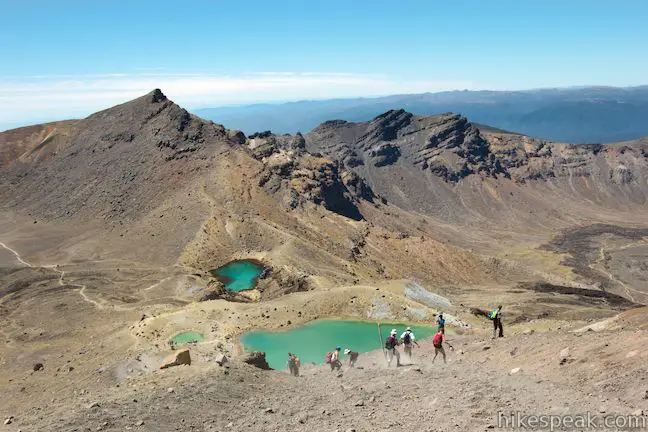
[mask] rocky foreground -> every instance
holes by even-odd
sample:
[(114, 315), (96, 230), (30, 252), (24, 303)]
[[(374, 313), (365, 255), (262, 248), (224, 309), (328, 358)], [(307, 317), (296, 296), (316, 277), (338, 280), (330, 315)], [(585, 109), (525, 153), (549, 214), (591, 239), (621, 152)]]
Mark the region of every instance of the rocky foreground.
[[(590, 415), (602, 422), (605, 416), (641, 416), (648, 413), (648, 382), (644, 371), (648, 353), (648, 335), (644, 329), (572, 333), (565, 332), (520, 334), (496, 340), (475, 336), (456, 336), (453, 341), (454, 351), (448, 350), (449, 363), (445, 365), (439, 359), (432, 364), (433, 351), (429, 339), (415, 353), (414, 364), (387, 369), (381, 351), (360, 356), (359, 367), (338, 375), (324, 366), (305, 365), (299, 379), (279, 371), (264, 371), (232, 359), (221, 367), (217, 363), (174, 367), (103, 386), (88, 383), (78, 388), (73, 398), (59, 399), (53, 393), (50, 405), (33, 407), (14, 415), (3, 430), (42, 431), (185, 431), (189, 430), (212, 431), (363, 431), (406, 430), (410, 431), (487, 430), (504, 426), (498, 412), (509, 417), (514, 412), (525, 414)], [(26, 387), (31, 379), (45, 379), (49, 372), (45, 369), (24, 378)]]

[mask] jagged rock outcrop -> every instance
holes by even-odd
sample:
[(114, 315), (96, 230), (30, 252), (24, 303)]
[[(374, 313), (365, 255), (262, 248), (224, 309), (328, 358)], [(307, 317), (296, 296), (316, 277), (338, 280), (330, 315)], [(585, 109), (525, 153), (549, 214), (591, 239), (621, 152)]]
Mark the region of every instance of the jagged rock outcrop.
[(621, 185), (625, 185), (633, 181), (633, 174), (631, 170), (626, 166), (621, 164), (614, 168), (610, 172), (610, 180), (614, 183)]
[(423, 170), (429, 170), (446, 181), (455, 182), (473, 173), (478, 173), (489, 176), (506, 175), (506, 172), (489, 149), (489, 144), (480, 134), (479, 130), (463, 117), (452, 114), (430, 117), (417, 117), (403, 110), (391, 110), (365, 123), (327, 122), (315, 129), (308, 135), (307, 146), (311, 151), (319, 151), (331, 157), (336, 156), (346, 167), (353, 168), (367, 164), (377, 167), (383, 167), (393, 165), (403, 157), (409, 163)]
[(513, 133), (493, 129), (472, 124), (465, 117), (451, 113), (427, 117), (418, 117), (401, 110), (391, 110), (368, 122), (354, 123), (342, 121), (331, 121), (323, 123), (308, 134), (306, 138), (308, 150), (338, 160), (346, 167), (366, 176), (370, 167), (388, 167), (400, 163), (424, 171), (428, 171), (452, 185), (471, 175), (495, 178), (510, 178), (519, 183), (562, 177), (587, 177), (599, 174), (612, 184), (625, 185), (636, 179), (634, 166), (643, 165), (648, 158), (648, 146), (644, 143), (625, 145), (580, 144), (576, 145), (561, 144)]
[(323, 206), (327, 209), (355, 220), (359, 220), (363, 218), (357, 205), (359, 199), (373, 200), (373, 194), (368, 186), (356, 174), (342, 170), (339, 162), (308, 153), (305, 149), (305, 139), (300, 133), (295, 136), (277, 136), (273, 135), (253, 138), (247, 145), (253, 156), (264, 163), (264, 169), (259, 178), (259, 185), (279, 197), (286, 208), (295, 208), (308, 202)]
[(599, 177), (601, 181), (607, 182), (618, 185), (626, 185), (632, 182), (635, 178), (634, 172), (636, 168), (643, 167), (648, 160), (645, 143), (638, 142), (632, 146), (623, 145), (579, 144), (565, 144), (557, 143), (512, 133), (485, 133), (485, 138), (489, 141), (491, 150), (502, 166), (516, 182), (523, 183), (535, 180), (547, 180), (552, 178)]

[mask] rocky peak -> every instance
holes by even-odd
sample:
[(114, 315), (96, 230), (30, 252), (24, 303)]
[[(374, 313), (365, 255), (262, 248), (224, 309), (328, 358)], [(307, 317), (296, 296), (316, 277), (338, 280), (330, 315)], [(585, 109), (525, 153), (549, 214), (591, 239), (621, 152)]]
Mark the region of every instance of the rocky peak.
[(374, 118), (369, 124), (366, 133), (358, 140), (365, 148), (369, 148), (378, 142), (383, 141), (391, 141), (397, 139), (401, 130), (410, 124), (414, 115), (401, 109), (399, 110), (390, 110)]
[(451, 113), (427, 117), (417, 117), (403, 109), (387, 111), (368, 122), (358, 123), (331, 124), (313, 130), (309, 135), (311, 151), (319, 151), (328, 156), (340, 160), (350, 169), (366, 165), (373, 166), (378, 168), (395, 164), (400, 159), (406, 159), (408, 163), (424, 170), (430, 170), (436, 175), (448, 182), (456, 182), (469, 175), (478, 173), (486, 176), (508, 175), (491, 152), (488, 141), (481, 136), (479, 129), (462, 116)]
[[(168, 99), (158, 88), (146, 95), (91, 115), (53, 137), (40, 143), (37, 157), (25, 161), (33, 162), (37, 169), (27, 165), (15, 166), (9, 177), (19, 179), (22, 172), (29, 172), (30, 182), (22, 182), (21, 188), (27, 190), (35, 207), (46, 218), (68, 217), (71, 213), (107, 219), (121, 219), (147, 213), (158, 197), (182, 187), (183, 182), (167, 183), (169, 178), (183, 172), (183, 181), (189, 181), (207, 168), (215, 152), (227, 150), (234, 144), (223, 127), (192, 115)], [(57, 206), (40, 207), (40, 203), (50, 200), (56, 202)], [(87, 179), (101, 179), (90, 186), (86, 186)]]
[(154, 90), (145, 96), (146, 97), (150, 99), (151, 103), (158, 103), (163, 102), (168, 100), (166, 96), (164, 95), (160, 89), (154, 89)]
[(420, 166), (424, 169), (429, 169), (439, 176), (450, 182), (455, 182), (469, 175), (479, 173), (490, 176), (506, 175), (505, 171), (491, 150), (488, 141), (481, 136), (479, 129), (469, 122), (465, 117), (455, 114), (446, 114), (438, 117), (434, 120), (422, 119), (424, 126), (423, 131), (425, 139), (423, 144), (415, 153), (413, 160), (414, 164)]
[(350, 122), (343, 120), (329, 120), (322, 123), (314, 129), (312, 130), (318, 130), (323, 131), (329, 129), (334, 129), (349, 124)]

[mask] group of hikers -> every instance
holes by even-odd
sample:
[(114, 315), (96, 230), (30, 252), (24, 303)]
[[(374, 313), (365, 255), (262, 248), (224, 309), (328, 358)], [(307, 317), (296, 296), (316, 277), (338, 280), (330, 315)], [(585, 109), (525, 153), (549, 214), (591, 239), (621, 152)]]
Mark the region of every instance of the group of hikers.
[[(410, 326), (398, 337), (398, 330), (393, 328), (385, 342), (384, 349), (388, 367), (390, 367), (394, 359), (396, 359), (396, 367), (400, 366), (400, 353), (398, 349), (398, 345), (403, 345), (404, 352), (408, 357), (410, 364), (412, 360), (412, 350), (414, 345), (420, 347)], [(444, 363), (447, 363), (446, 353), (444, 347), (444, 342), (454, 351), (454, 347), (450, 344), (445, 335), (445, 320), (442, 313), (439, 313), (437, 320), (437, 331), (431, 340), (435, 350), (435, 354), (432, 362), (434, 362), (439, 354), (442, 355)], [(502, 314), (502, 306), (500, 305), (488, 314), (489, 319), (493, 321), (494, 328), (493, 333), (493, 338), (499, 337), (503, 337)], [(340, 355), (342, 351), (342, 346), (337, 346), (334, 350), (326, 353), (325, 359), (332, 371), (340, 370), (343, 365)], [(295, 376), (299, 376), (300, 360), (294, 353), (289, 352), (287, 363), (290, 373)], [(354, 368), (360, 353), (345, 348), (344, 353), (348, 358), (348, 368)]]

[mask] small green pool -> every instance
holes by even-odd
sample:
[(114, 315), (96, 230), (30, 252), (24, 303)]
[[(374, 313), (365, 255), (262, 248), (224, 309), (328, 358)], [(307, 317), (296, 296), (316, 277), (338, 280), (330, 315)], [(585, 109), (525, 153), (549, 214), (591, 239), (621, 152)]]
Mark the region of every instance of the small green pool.
[[(281, 332), (260, 331), (252, 331), (242, 335), (241, 342), (247, 351), (264, 351), (270, 367), (277, 369), (284, 369), (288, 351), (296, 353), (303, 363), (313, 362), (319, 364), (324, 363), (326, 352), (331, 351), (337, 346), (341, 346), (343, 350), (347, 348), (359, 352), (367, 352), (382, 348), (376, 322), (328, 319), (312, 321), (300, 327)], [(430, 326), (415, 324), (411, 326), (418, 341), (431, 336), (435, 333), (435, 328)], [(392, 328), (397, 328), (399, 337), (408, 324), (380, 323), (380, 329), (384, 342)]]
[(257, 280), (264, 270), (263, 264), (257, 260), (245, 259), (232, 261), (216, 269), (210, 271), (211, 274), (219, 279), (228, 291), (238, 292), (251, 289), (256, 285)]
[(186, 331), (177, 334), (171, 338), (170, 342), (174, 345), (184, 345), (184, 344), (200, 342), (204, 340), (204, 338), (202, 334), (196, 331)]

